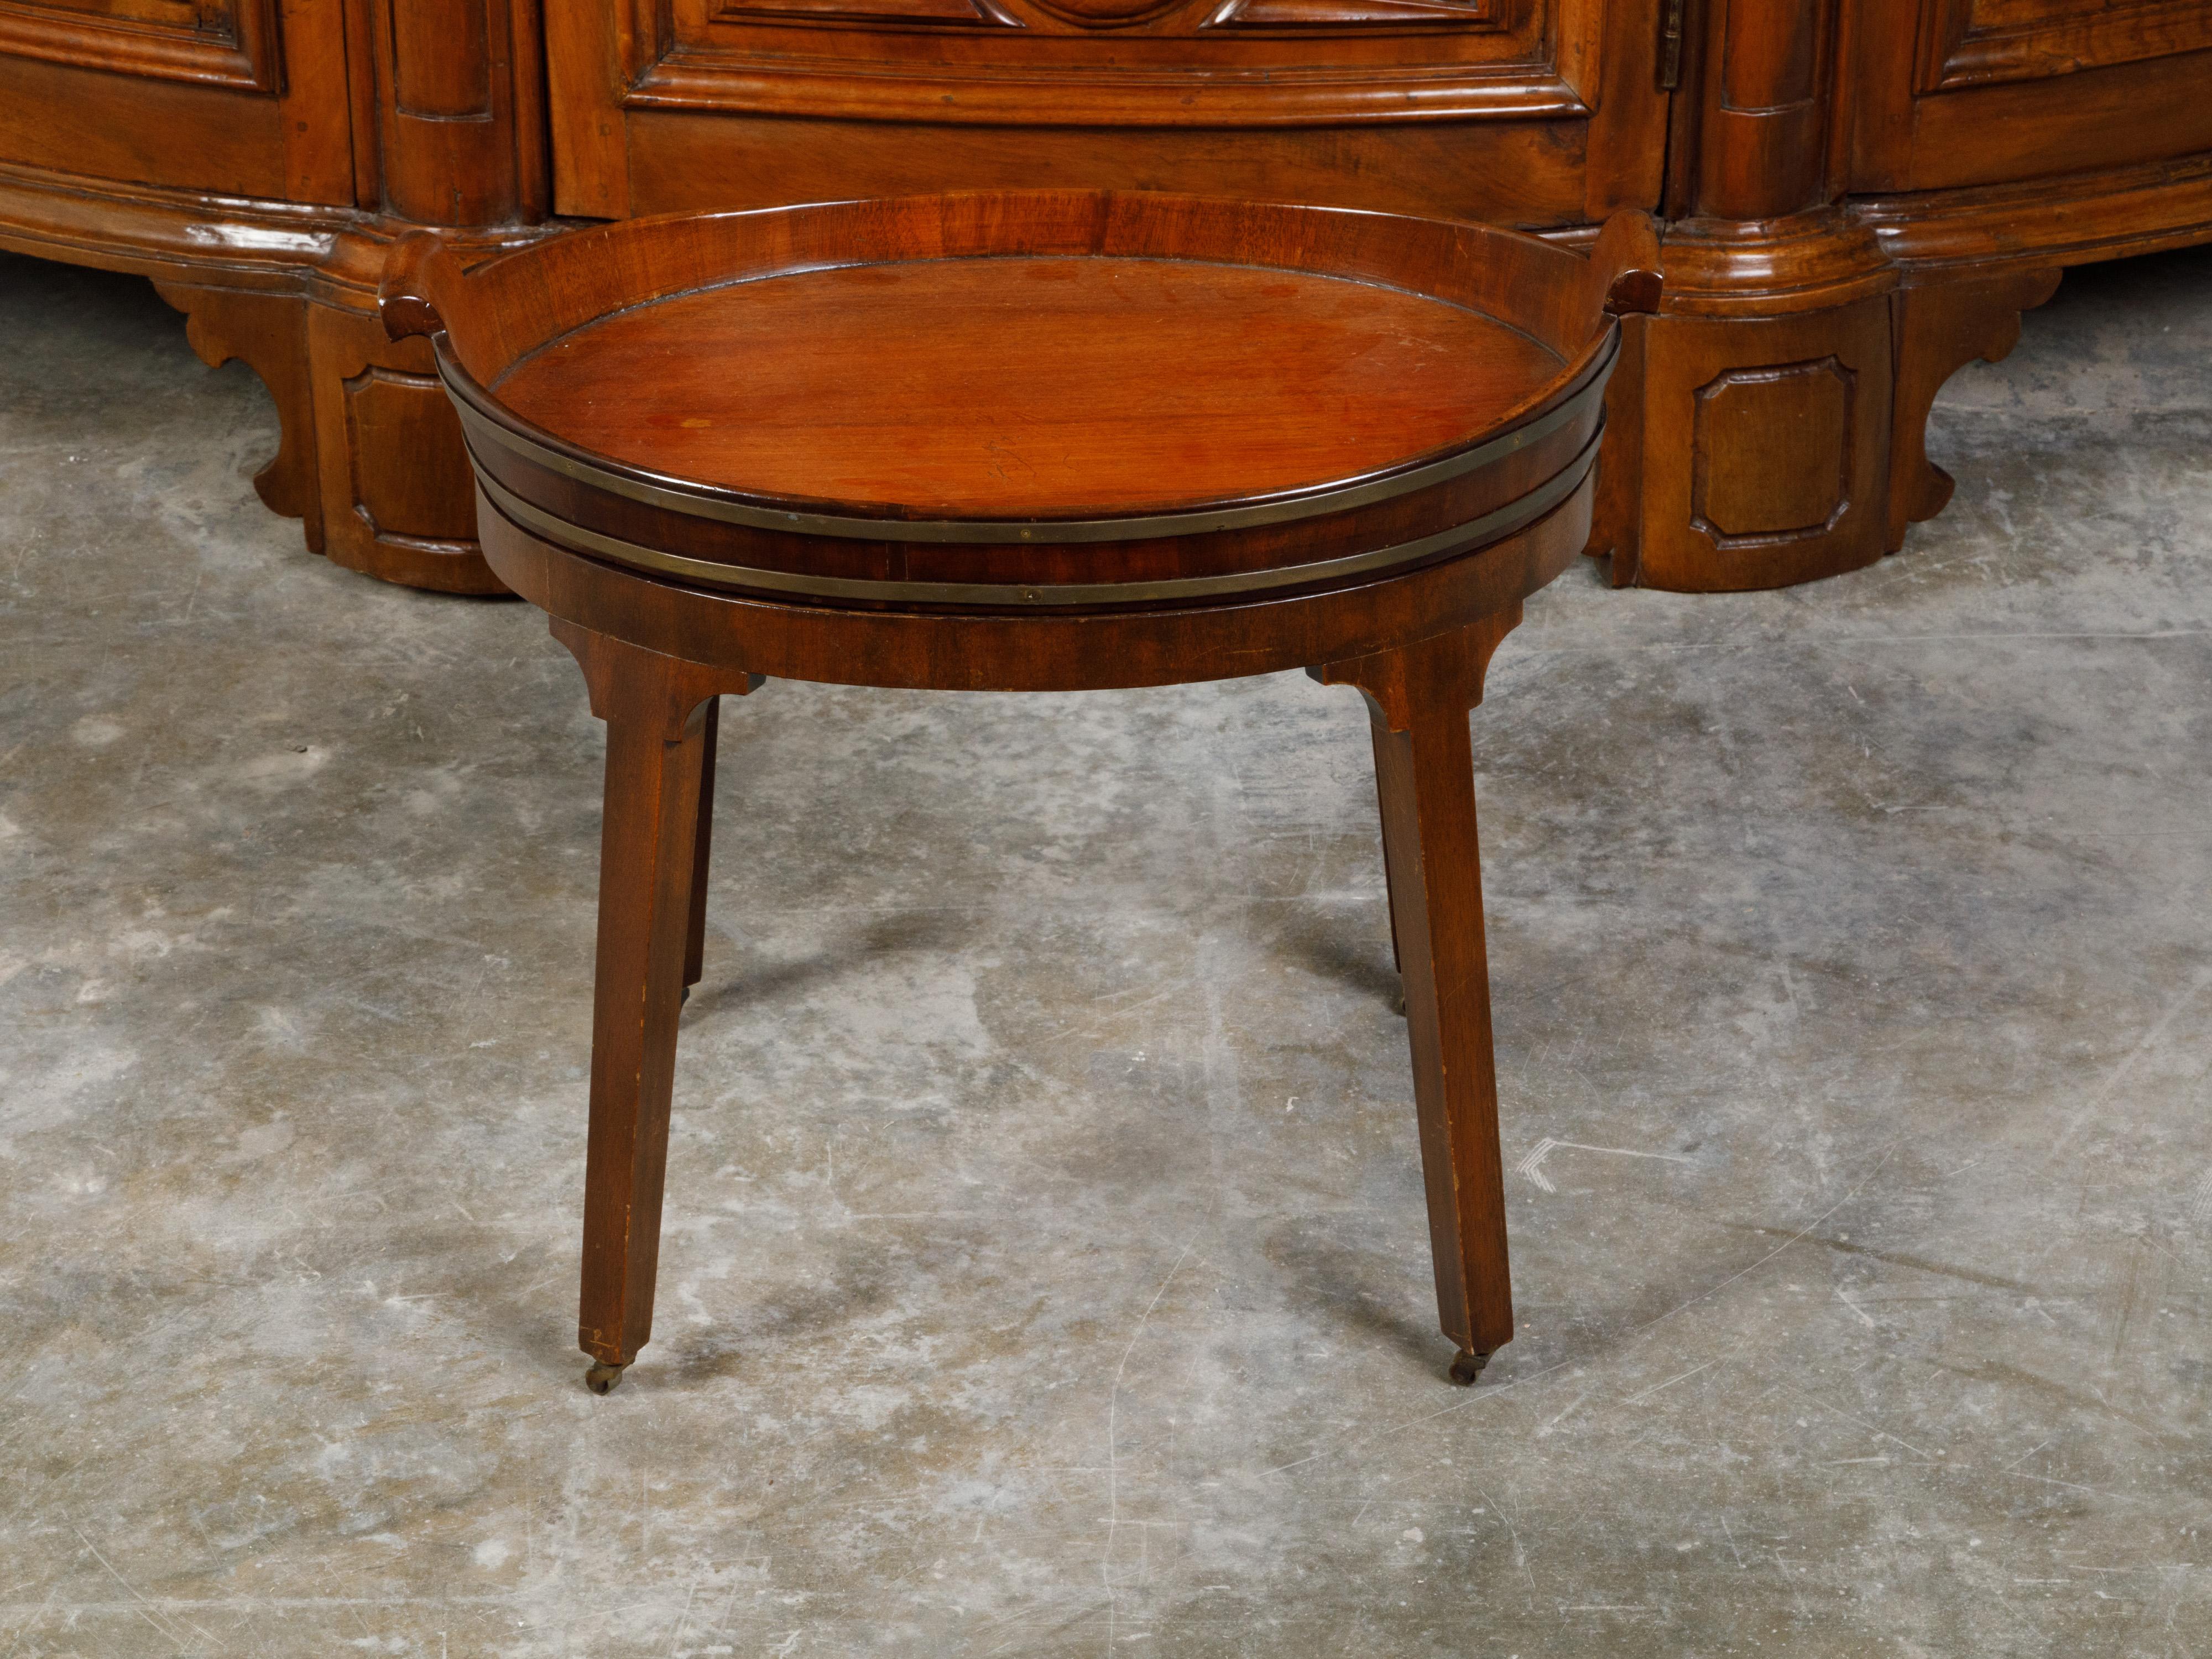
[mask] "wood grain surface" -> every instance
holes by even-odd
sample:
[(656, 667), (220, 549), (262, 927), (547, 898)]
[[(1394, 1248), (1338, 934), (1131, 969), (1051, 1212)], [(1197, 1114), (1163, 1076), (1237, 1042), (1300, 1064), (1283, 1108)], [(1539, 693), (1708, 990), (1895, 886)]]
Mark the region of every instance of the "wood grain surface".
[(1565, 367), (1562, 356), (1494, 318), (1413, 294), (1304, 273), (1173, 261), (1064, 258), (921, 261), (826, 271), (716, 288), (636, 309), (574, 331), (524, 360), (493, 388), (518, 415), (620, 460), (726, 488), (911, 514), (981, 517), (1127, 513), (1244, 497), (1359, 477), (1470, 439)]

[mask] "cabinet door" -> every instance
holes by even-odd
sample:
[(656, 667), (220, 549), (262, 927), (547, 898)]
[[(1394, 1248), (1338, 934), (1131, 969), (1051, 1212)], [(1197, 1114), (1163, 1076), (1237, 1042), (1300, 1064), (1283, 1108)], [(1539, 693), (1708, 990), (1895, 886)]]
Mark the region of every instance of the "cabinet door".
[(1291, 198), (1543, 226), (1580, 222), (1620, 206), (1656, 204), (1663, 161), (1666, 95), (1656, 84), (1660, 25), (1647, 3), (1599, 0), (578, 0), (548, 15), (558, 210), (596, 216), (919, 190), (1031, 185), (1180, 189)]
[(1855, 191), (1899, 191), (1994, 184), (2159, 160), (2212, 148), (2212, 0), (1869, 0), (1862, 15), (1850, 175)]
[(355, 196), (341, 0), (0, 0), (0, 161), (112, 180), (306, 202), (349, 203)]

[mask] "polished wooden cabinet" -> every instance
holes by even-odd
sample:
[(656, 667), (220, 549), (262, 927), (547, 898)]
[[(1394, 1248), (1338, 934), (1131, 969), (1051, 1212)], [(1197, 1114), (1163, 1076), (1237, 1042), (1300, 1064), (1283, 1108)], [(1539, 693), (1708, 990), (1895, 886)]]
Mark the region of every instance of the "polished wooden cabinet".
[(0, 246), (148, 275), (189, 318), (190, 339), (210, 362), (242, 357), (268, 384), (283, 420), (282, 447), (255, 482), (270, 507), (302, 518), (309, 545), (351, 567), (410, 585), (463, 592), (499, 592), (477, 551), (460, 433), (418, 342), (395, 348), (375, 319), (374, 289), (392, 238), (414, 223), (454, 227), (486, 250), (544, 233), (550, 173), (544, 114), (541, 29), (529, 0), (0, 0)]
[(204, 356), (245, 357), (270, 385), (285, 429), (261, 492), (339, 562), (415, 586), (496, 591), (474, 544), (466, 459), (419, 343), (384, 340), (370, 309), (386, 249), (411, 225), (444, 227), (483, 253), (608, 217), (962, 188), (1158, 189), (1342, 205), (1513, 225), (1583, 247), (1607, 213), (1638, 206), (1663, 222), (1661, 309), (1628, 329), (1592, 547), (1620, 580), (1694, 590), (1779, 586), (1870, 563), (1949, 495), (1920, 440), (1942, 380), (1973, 356), (2000, 355), (2066, 265), (2212, 238), (2212, 0), (0, 0), (0, 246), (144, 272), (186, 312)]

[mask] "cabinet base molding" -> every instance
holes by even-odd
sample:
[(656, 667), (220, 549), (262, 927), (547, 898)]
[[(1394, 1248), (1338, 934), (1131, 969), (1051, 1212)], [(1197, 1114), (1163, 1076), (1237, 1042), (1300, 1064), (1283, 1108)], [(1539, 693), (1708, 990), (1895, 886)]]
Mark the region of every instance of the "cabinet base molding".
[(1936, 517), (1950, 501), (1956, 481), (1928, 459), (1925, 449), (1926, 424), (1936, 394), (1953, 374), (1977, 357), (1994, 363), (2007, 356), (2021, 337), (2021, 313), (2045, 302), (2056, 291), (2063, 274), (2057, 268), (2028, 267), (1978, 279), (1921, 282), (1903, 287), (1893, 296), (1892, 321), (1897, 368), (1892, 429), (1886, 551), (1901, 550), (1908, 524)]
[(1818, 312), (1738, 319), (1662, 314), (1650, 319), (1641, 339), (1642, 362), (1628, 380), (1642, 389), (1642, 407), (1634, 418), (1640, 489), (1610, 548), (1613, 580), (1682, 592), (1737, 591), (1786, 586), (1863, 567), (1884, 553), (1892, 373), (1888, 296), (1879, 294)]
[(2021, 313), (2050, 299), (2065, 267), (2212, 240), (2212, 155), (2008, 186), (1871, 198), (1778, 221), (1670, 225), (1661, 247), (1666, 286), (1660, 313), (1624, 336), (1624, 362), (1613, 382), (1613, 420), (1590, 553), (1608, 561), (1612, 583), (1704, 592), (1784, 586), (1859, 568), (1902, 548), (1908, 526), (1941, 513), (1955, 483), (1925, 455), (1926, 422), (1941, 386), (1971, 360), (1998, 361), (2019, 339)]
[(1886, 256), (1924, 281), (1947, 273), (1969, 276), (2009, 268), (2060, 268), (2158, 252), (2212, 240), (2212, 152), (2139, 166), (2043, 179), (2023, 184), (1861, 198), (1850, 204), (1851, 216), (1875, 235)]
[[(410, 586), (463, 594), (503, 594), (475, 543), (473, 502), (459, 429), (422, 341), (389, 342), (374, 311), (386, 251), (410, 222), (337, 208), (313, 208), (120, 185), (20, 167), (0, 166), (0, 249), (149, 276), (165, 301), (185, 314), (187, 341), (210, 367), (242, 360), (263, 381), (276, 404), (282, 432), (277, 451), (253, 482), (270, 510), (301, 520), (307, 547), (350, 569)], [(544, 229), (449, 234), (470, 257), (483, 257), (548, 233)]]

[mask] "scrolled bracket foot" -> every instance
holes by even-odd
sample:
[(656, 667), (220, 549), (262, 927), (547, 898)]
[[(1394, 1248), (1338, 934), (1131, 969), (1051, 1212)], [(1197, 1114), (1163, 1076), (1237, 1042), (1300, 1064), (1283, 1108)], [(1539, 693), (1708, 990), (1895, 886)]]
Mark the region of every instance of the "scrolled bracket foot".
[(309, 378), (307, 300), (295, 293), (205, 288), (173, 281), (155, 281), (155, 289), (165, 301), (187, 317), (186, 339), (199, 359), (216, 368), (234, 359), (244, 361), (263, 381), (276, 407), (281, 426), (278, 453), (255, 475), (256, 491), (270, 511), (303, 520), (303, 536), (311, 551), (322, 552), (325, 540)]
[(1895, 371), (1893, 391), (1887, 551), (1900, 550), (1909, 524), (1933, 518), (1948, 505), (1956, 485), (1948, 473), (1928, 459), (1925, 446), (1927, 423), (1936, 397), (1952, 375), (1976, 357), (1992, 363), (2002, 360), (2019, 341), (2021, 313), (2044, 304), (2055, 293), (2063, 274), (2057, 269), (2032, 268), (1972, 281), (1907, 283), (1891, 299)]

